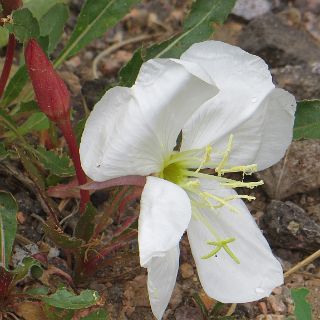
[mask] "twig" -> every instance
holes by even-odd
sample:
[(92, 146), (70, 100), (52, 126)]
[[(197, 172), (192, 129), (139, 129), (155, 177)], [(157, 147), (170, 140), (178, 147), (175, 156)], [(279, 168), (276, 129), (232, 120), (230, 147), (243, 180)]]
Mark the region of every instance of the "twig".
[(19, 320), (21, 319), (17, 317), (17, 316), (10, 312), (7, 312), (7, 315), (9, 315), (15, 320)]
[(95, 79), (99, 79), (98, 70), (98, 65), (101, 60), (105, 57), (109, 55), (120, 48), (126, 45), (138, 42), (152, 38), (153, 38), (159, 35), (160, 34), (156, 34), (152, 35), (140, 35), (129, 39), (123, 40), (112, 45), (101, 52), (97, 55), (93, 61), (92, 68), (92, 72)]
[(320, 258), (320, 250), (317, 251), (306, 258), (297, 264), (286, 272), (285, 271), (284, 276), (285, 278), (289, 276), (297, 271), (303, 267), (309, 264), (318, 258)]
[(15, 241), (16, 241), (23, 245), (23, 246), (33, 244), (35, 243), (30, 240), (19, 234), (16, 234), (16, 238)]

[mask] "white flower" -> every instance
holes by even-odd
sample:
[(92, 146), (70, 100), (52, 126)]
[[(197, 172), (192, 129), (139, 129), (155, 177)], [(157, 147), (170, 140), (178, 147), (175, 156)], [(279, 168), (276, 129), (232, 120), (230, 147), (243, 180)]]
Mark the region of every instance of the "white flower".
[[(269, 295), (272, 289), (283, 282), (282, 269), (242, 200), (253, 198), (243, 195), (237, 195), (233, 188), (258, 186), (261, 182), (236, 181), (223, 177), (226, 172), (241, 172), (245, 175), (265, 168), (279, 161), (291, 141), (295, 107), (295, 98), (286, 91), (274, 87), (268, 67), (263, 60), (236, 47), (216, 41), (208, 41), (194, 45), (183, 54), (180, 60), (166, 59), (151, 60), (143, 65), (133, 88), (116, 87), (110, 90), (95, 107), (88, 120), (82, 138), (80, 149), (82, 165), (88, 176), (97, 182), (126, 175), (139, 175), (148, 176), (142, 195), (139, 222), (139, 245), (141, 265), (148, 268), (148, 288), (152, 310), (157, 318), (161, 318), (168, 303), (175, 284), (179, 263), (179, 242), (186, 229), (203, 288), (209, 296), (226, 303), (249, 302)], [(174, 151), (178, 137), (182, 130), (182, 141), (179, 151)], [(203, 174), (202, 168), (215, 168), (215, 175)]]

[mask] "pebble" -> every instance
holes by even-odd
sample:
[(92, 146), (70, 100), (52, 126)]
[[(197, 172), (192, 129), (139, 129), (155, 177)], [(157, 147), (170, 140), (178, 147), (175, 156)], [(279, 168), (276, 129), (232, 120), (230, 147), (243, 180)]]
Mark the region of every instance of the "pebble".
[(180, 267), (181, 274), (182, 278), (187, 279), (193, 276), (194, 275), (194, 271), (192, 265), (188, 263), (183, 263)]
[(174, 288), (170, 302), (170, 307), (171, 305), (172, 309), (176, 309), (178, 305), (182, 302), (183, 298), (183, 291), (180, 285), (178, 284), (176, 284), (175, 288)]
[(232, 12), (233, 14), (241, 17), (247, 20), (250, 20), (254, 18), (264, 14), (270, 11), (271, 9), (271, 3), (267, 0), (238, 0), (236, 3)]
[(199, 308), (197, 308), (189, 306), (183, 306), (176, 309), (175, 314), (175, 319), (178, 320), (198, 320), (202, 318), (201, 312)]
[(278, 313), (284, 313), (286, 311), (286, 307), (281, 298), (281, 296), (271, 295), (271, 296), (267, 298), (267, 300), (269, 303), (271, 307), (273, 312)]

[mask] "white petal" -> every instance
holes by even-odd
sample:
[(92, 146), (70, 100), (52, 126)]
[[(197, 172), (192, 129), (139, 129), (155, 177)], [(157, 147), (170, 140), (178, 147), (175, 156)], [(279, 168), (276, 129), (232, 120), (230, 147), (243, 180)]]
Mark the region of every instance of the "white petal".
[[(278, 162), (284, 155), (287, 148), (292, 140), (294, 120), (294, 114), (296, 107), (296, 102), (294, 96), (282, 89), (274, 88), (262, 102), (259, 107), (251, 117), (232, 131), (227, 132), (223, 137), (213, 143), (214, 149), (222, 151), (226, 148), (231, 132), (234, 136), (233, 145), (228, 163), (229, 166), (256, 164), (258, 165), (258, 170), (262, 170)], [(218, 162), (219, 156), (213, 158)]]
[(217, 90), (216, 85), (203, 81), (210, 78), (198, 67), (189, 63), (180, 63), (167, 59), (149, 61), (143, 65), (136, 84), (131, 88), (123, 88), (117, 87), (109, 90), (92, 111), (86, 124), (80, 147), (81, 160), (84, 170), (89, 177), (97, 181), (101, 181), (116, 177), (128, 175), (147, 175), (159, 171), (164, 159), (173, 149), (176, 144), (176, 140), (184, 124), (192, 114), (202, 103), (216, 94)]
[(257, 153), (256, 158), (253, 162), (258, 164), (258, 169), (262, 170), (278, 162), (284, 155), (287, 148), (292, 141), (294, 121), (294, 115), (296, 108), (296, 101), (293, 95), (284, 90), (276, 88), (267, 97), (263, 103), (264, 104), (265, 114), (264, 120), (261, 124), (263, 127), (259, 149)]
[(155, 177), (149, 176), (141, 197), (141, 205), (139, 221), (139, 228), (138, 237), (140, 256), (140, 262), (141, 266), (146, 266), (151, 258), (165, 256), (166, 252), (177, 246), (181, 238), (189, 223), (191, 216), (191, 206), (189, 198), (185, 191), (178, 186), (168, 181)]
[(179, 265), (179, 245), (166, 252), (163, 257), (156, 257), (152, 258), (148, 265), (148, 288), (149, 298), (151, 306), (153, 313), (157, 319), (161, 319), (166, 308), (170, 300), (176, 281)]
[(262, 59), (246, 52), (237, 47), (233, 46), (217, 41), (208, 41), (195, 44), (182, 55), (181, 59), (197, 63), (207, 71), (220, 90), (218, 94), (212, 99), (204, 104), (192, 117), (185, 126), (183, 130), (183, 135), (182, 150), (201, 148), (220, 139), (227, 133), (232, 131), (252, 116), (263, 100), (274, 87), (268, 67)]
[[(273, 255), (268, 244), (242, 200), (233, 200), (230, 204), (234, 205), (241, 213), (236, 213), (232, 212), (225, 206), (217, 210), (201, 209), (199, 210), (222, 239), (231, 238), (235, 238), (234, 242), (229, 243), (229, 247), (240, 261), (240, 265), (236, 263), (224, 250), (220, 250), (216, 255), (208, 259), (202, 259), (202, 257), (210, 253), (215, 247), (207, 244), (207, 241), (216, 241), (213, 235), (204, 224), (198, 219), (192, 218), (188, 228), (188, 235), (193, 255), (195, 259), (200, 280), (204, 289), (209, 296), (225, 303), (243, 303), (258, 300), (269, 295), (274, 287), (283, 284), (283, 277), (281, 265)], [(206, 183), (202, 182), (203, 188), (213, 194), (226, 197), (237, 194), (231, 189), (222, 189), (215, 183), (210, 182), (211, 187)]]
[(216, 95), (218, 90), (209, 77), (200, 67), (193, 63), (167, 59), (155, 59), (149, 61), (143, 65), (137, 79), (136, 84), (132, 87), (136, 99), (143, 113), (143, 117), (155, 133), (160, 143), (160, 147), (170, 153), (175, 146), (177, 138), (185, 123), (200, 106), (204, 102)]

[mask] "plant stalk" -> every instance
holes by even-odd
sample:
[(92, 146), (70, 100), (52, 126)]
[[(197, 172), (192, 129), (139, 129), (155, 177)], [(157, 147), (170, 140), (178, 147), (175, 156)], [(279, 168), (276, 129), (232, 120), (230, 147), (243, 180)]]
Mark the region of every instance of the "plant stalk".
[[(79, 185), (86, 184), (87, 178), (81, 166), (79, 151), (74, 133), (72, 128), (70, 119), (68, 118), (58, 122), (58, 125), (61, 130), (66, 141), (69, 149), (70, 155), (75, 167), (76, 174), (78, 181)], [(88, 190), (84, 190), (80, 189), (80, 212), (84, 211), (87, 203), (90, 201), (90, 195)]]
[(7, 48), (5, 62), (2, 71), (0, 79), (0, 99), (2, 96), (8, 80), (12, 65), (14, 56), (14, 52), (16, 45), (16, 40), (14, 34), (10, 34)]

